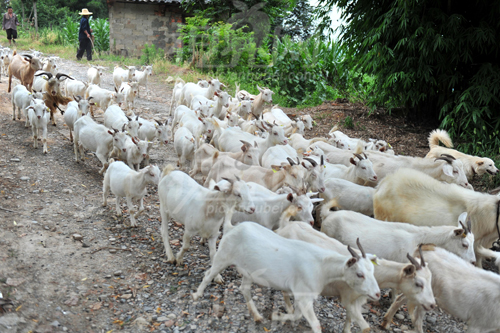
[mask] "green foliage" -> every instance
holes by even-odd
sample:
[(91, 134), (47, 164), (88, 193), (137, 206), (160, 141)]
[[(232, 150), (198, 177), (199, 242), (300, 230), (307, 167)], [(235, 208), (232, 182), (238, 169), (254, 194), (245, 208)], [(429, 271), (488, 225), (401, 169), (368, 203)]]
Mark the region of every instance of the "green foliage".
[(242, 72), (256, 66), (264, 66), (268, 63), (270, 56), (264, 48), (257, 48), (253, 38), (253, 32), (244, 32), (243, 28), (233, 29), (231, 24), (220, 22), (209, 25), (209, 19), (198, 16), (190, 18), (186, 18), (186, 24), (179, 28), (180, 38), (183, 43), (183, 47), (178, 50), (177, 57), (179, 62), (191, 61), (191, 64), (203, 71), (215, 71), (224, 72), (229, 71)]
[(500, 142), (495, 134), (500, 130), (500, 94), (500, 31), (499, 26), (500, 0), (479, 2), (473, 6), (460, 2), (401, 0), (380, 1), (360, 0), (323, 0), (322, 4), (325, 11), (335, 4), (343, 10), (343, 17), (347, 23), (342, 32), (342, 40), (347, 48), (347, 66), (374, 78), (368, 103), (390, 107), (405, 106), (411, 118), (439, 123), (450, 132), (453, 138), (465, 152), (495, 156), (499, 154)]
[(108, 51), (110, 48), (109, 40), (110, 42), (109, 33), (109, 23), (108, 19), (97, 18), (97, 19), (89, 19), (90, 26), (93, 31), (94, 39), (94, 50), (100, 53), (103, 51)]
[(153, 44), (149, 45), (146, 43), (142, 51), (141, 59), (141, 63), (144, 65), (150, 65), (159, 60), (165, 57), (164, 51), (161, 49), (157, 49), (155, 45)]
[(354, 128), (354, 124), (352, 118), (349, 116), (347, 116), (344, 120), (344, 127), (348, 129), (352, 129)]
[(280, 38), (283, 36), (290, 36), (294, 40), (305, 40), (313, 35), (315, 29), (313, 19), (313, 8), (307, 0), (297, 0), (295, 5), (292, 10), (287, 12), (287, 15), (281, 18), (276, 18), (277, 28), (275, 31)]
[(337, 71), (337, 66), (341, 61), (342, 55), (339, 51), (335, 42), (331, 40), (326, 42), (316, 38), (310, 38), (304, 41), (294, 42), (289, 36), (285, 36), (281, 41), (277, 40), (272, 54), (273, 58), (272, 65), (267, 68), (268, 74), (267, 84), (275, 88), (275, 93), (283, 95), (287, 97), (288, 102), (286, 106), (294, 106), (306, 103), (306, 104), (319, 103), (323, 100), (335, 98), (335, 91), (328, 85), (333, 85), (333, 78)]
[[(84, 8), (86, 8), (93, 13), (92, 18), (108, 18), (108, 9), (105, 1), (101, 0), (37, 0), (37, 8), (38, 24), (39, 28), (59, 26), (64, 25), (68, 16), (69, 17), (76, 20), (81, 16), (77, 14)], [(24, 5), (25, 19), (27, 23), (28, 19), (31, 23), (33, 12), (32, 14), (33, 0), (12, 0), (11, 5), (14, 11), (18, 16), (20, 21), (22, 17), (22, 9)]]
[(74, 48), (78, 48), (78, 44), (79, 44), (78, 40), (79, 28), (79, 22), (76, 21), (70, 17), (67, 17), (64, 25), (61, 30), (62, 30), (62, 35), (64, 39), (64, 45), (70, 45), (76, 47)]

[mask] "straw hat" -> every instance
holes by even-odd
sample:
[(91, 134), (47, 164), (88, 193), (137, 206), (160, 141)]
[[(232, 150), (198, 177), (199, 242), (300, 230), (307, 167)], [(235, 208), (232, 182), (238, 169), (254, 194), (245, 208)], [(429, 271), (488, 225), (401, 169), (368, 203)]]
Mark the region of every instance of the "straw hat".
[(81, 15), (92, 15), (93, 13), (88, 11), (88, 10), (87, 8), (83, 8), (82, 10), (83, 11), (78, 14)]

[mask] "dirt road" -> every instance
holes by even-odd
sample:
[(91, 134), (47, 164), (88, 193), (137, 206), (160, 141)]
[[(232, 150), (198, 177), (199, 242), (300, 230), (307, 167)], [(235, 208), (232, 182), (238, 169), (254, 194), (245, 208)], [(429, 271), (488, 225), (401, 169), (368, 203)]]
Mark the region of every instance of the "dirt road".
[[(49, 127), (48, 154), (43, 156), (41, 148), (34, 150), (31, 138), (31, 130), (24, 127), (24, 121), (11, 119), (12, 110), (5, 77), (0, 88), (0, 293), (13, 302), (0, 317), (0, 333), (27, 332), (108, 332), (120, 330), (124, 332), (265, 332), (301, 332), (311, 330), (303, 318), (296, 327), (288, 323), (283, 326), (268, 319), (272, 311), (285, 311), (282, 294), (269, 288), (254, 286), (252, 292), (258, 308), (265, 317), (264, 323), (256, 324), (250, 317), (243, 298), (238, 289), (240, 278), (233, 267), (222, 273), (225, 282), (222, 286), (211, 284), (200, 301), (193, 303), (190, 293), (198, 286), (209, 264), (208, 247), (200, 245), (198, 236), (193, 239), (183, 267), (179, 267), (166, 263), (160, 232), (159, 203), (156, 191), (152, 186), (145, 200), (146, 213), (139, 218), (139, 227), (132, 229), (124, 227), (129, 222), (126, 204), (122, 205), (124, 217), (115, 216), (113, 196), (109, 198), (108, 207), (102, 207), (102, 176), (98, 174), (100, 164), (96, 157), (88, 152), (84, 162), (76, 163), (68, 131), (60, 114), (56, 115), (57, 127)], [(152, 94), (146, 97), (144, 91), (137, 103), (141, 108), (141, 116), (150, 119), (166, 119), (171, 87), (153, 76)], [(325, 332), (340, 332), (343, 327), (345, 312), (338, 302), (321, 297), (315, 303), (315, 309)], [(429, 313), (425, 329), (434, 332), (461, 332), (464, 326), (439, 312)], [(373, 327), (373, 332), (381, 332), (377, 325), (390, 302), (385, 296), (380, 303), (364, 305), (365, 317)], [(168, 163), (175, 163), (173, 148), (155, 143), (150, 161), (162, 168)], [(87, 67), (73, 61), (63, 61), (60, 70), (85, 81)], [(184, 227), (173, 221), (170, 225), (170, 237), (174, 252), (178, 251)], [(411, 325), (406, 312), (400, 312), (391, 330), (399, 332)], [(104, 76), (104, 88), (111, 88), (112, 77), (109, 69)], [(102, 122), (102, 111), (98, 111), (96, 119)]]

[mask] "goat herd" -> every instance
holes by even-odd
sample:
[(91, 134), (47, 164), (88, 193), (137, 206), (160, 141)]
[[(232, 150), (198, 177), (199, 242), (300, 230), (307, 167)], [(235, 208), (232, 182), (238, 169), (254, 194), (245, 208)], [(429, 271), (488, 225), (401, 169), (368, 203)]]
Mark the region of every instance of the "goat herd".
[[(304, 131), (312, 129), (314, 121), (308, 115), (292, 120), (278, 107), (266, 108), (266, 104), (272, 104), (272, 90), (258, 87), (259, 95), (253, 95), (237, 87), (235, 97), (230, 97), (218, 79), (186, 83), (180, 79), (175, 82), (168, 121), (147, 120), (133, 114), (140, 84), (146, 87), (153, 68), (147, 66), (141, 71), (132, 66), (113, 69), (114, 92), (101, 88), (100, 80), (104, 67), (93, 66), (88, 69), (88, 83), (57, 72), (53, 57), (42, 64), (39, 53), (10, 55), (4, 51), (8, 58), (9, 93), (13, 76), (22, 82), (12, 89), (13, 120), (24, 114), (26, 125), (32, 127), (34, 148), (38, 145), (38, 130), (42, 129), (43, 152), (47, 153), (47, 126), (61, 105), (68, 105), (63, 116), (74, 144), (75, 161), (83, 157), (83, 149), (92, 150), (102, 164), (104, 207), (110, 191), (115, 195), (117, 215), (121, 214), (119, 198), (126, 197), (132, 228), (137, 225), (137, 217), (144, 211), (143, 200), (148, 184), (157, 185), (160, 203), (161, 232), (168, 261), (181, 266), (192, 236), (198, 235), (207, 241), (212, 265), (192, 298), (197, 301), (211, 281), (224, 283), (220, 273), (228, 266), (235, 265), (242, 276), (241, 290), (253, 319), (262, 320), (250, 294), (251, 283), (282, 290), (287, 313), (273, 313), (272, 320), (294, 321), (304, 316), (314, 332), (321, 332), (321, 327), (313, 308), (313, 300), (320, 295), (339, 297), (347, 312), (344, 332), (349, 332), (353, 321), (365, 333), (371, 330), (361, 313), (361, 306), (368, 300), (379, 300), (381, 288), (392, 288), (393, 302), (380, 325), (388, 327), (395, 312), (406, 302), (416, 332), (422, 332), (425, 313), (436, 306), (467, 323), (469, 332), (498, 332), (500, 327), (500, 276), (481, 268), (483, 258), (492, 258), (500, 266), (500, 255), (489, 249), (497, 238), (500, 201), (497, 196), (474, 191), (467, 179), (476, 175), (497, 174), (498, 170), (491, 159), (467, 155), (453, 149), (451, 139), (445, 131), (435, 130), (429, 136), (430, 151), (425, 158), (396, 155), (385, 141), (353, 139), (333, 128), (329, 138), (304, 139)], [(162, 171), (148, 161), (152, 141), (157, 139), (166, 146), (172, 139), (180, 170), (168, 164)], [(175, 257), (169, 243), (169, 222), (171, 218), (185, 225), (182, 247)], [(93, 120), (93, 106), (104, 110), (104, 125)], [(224, 234), (216, 251), (216, 244), (221, 226)], [(139, 208), (135, 211), (132, 200), (140, 200)], [(314, 223), (321, 224), (321, 232), (314, 228)]]

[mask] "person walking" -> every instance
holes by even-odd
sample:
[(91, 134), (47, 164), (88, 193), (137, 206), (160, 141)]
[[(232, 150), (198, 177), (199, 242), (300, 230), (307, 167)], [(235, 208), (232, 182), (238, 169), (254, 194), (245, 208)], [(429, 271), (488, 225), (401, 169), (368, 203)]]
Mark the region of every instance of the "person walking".
[(18, 18), (17, 20), (17, 15), (13, 13), (13, 10), (11, 6), (7, 7), (8, 12), (4, 14), (3, 19), (3, 30), (6, 30), (7, 36), (8, 41), (9, 39), (9, 46), (11, 46), (13, 41), (15, 45), (15, 40), (17, 37), (17, 25), (19, 25)]
[(92, 47), (92, 43), (91, 39), (93, 30), (90, 29), (89, 18), (93, 13), (89, 12), (87, 8), (83, 8), (79, 15), (82, 15), (82, 18), (80, 22), (79, 35), (79, 48), (76, 56), (77, 60), (81, 60), (84, 52), (86, 51), (88, 61), (92, 61), (92, 53), (91, 55)]

